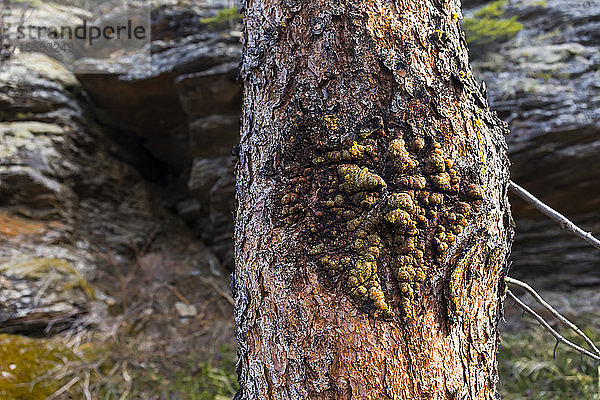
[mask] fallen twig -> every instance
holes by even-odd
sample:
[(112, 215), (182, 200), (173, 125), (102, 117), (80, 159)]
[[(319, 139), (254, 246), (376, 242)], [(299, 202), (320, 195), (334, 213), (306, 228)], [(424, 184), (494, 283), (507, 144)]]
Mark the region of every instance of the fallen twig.
[(90, 377), (90, 371), (87, 371), (85, 375), (85, 378), (83, 388), (82, 390), (86, 400), (92, 400), (92, 398), (91, 393), (89, 389)]
[(189, 306), (191, 303), (177, 288), (169, 284), (166, 284), (165, 287), (167, 287), (180, 301)]
[(47, 398), (46, 400), (52, 400), (57, 398), (70, 389), (73, 385), (79, 381), (80, 377), (76, 376), (75, 377), (71, 379), (68, 383), (63, 386), (58, 390), (48, 397)]

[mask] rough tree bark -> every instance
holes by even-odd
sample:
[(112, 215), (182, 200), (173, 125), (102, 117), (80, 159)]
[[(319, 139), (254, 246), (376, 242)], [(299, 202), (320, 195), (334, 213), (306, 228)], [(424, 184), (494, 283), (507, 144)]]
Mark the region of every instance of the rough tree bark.
[(507, 192), (509, 174), (505, 140), (506, 126), (489, 110), (484, 91), (472, 76), (464, 37), (458, 24), (462, 14), (458, 0), (247, 0), (245, 7), (244, 48), (241, 73), (244, 84), (243, 116), (237, 170), (236, 268), (233, 278), (239, 357), (239, 399), (492, 399), (496, 397), (497, 324), (512, 233)]

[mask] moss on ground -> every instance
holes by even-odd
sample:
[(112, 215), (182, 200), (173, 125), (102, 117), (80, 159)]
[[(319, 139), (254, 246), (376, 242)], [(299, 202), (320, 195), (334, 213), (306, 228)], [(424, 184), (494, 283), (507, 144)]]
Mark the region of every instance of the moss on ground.
[[(197, 400), (220, 400), (231, 399), (237, 390), (237, 378), (235, 372), (235, 351), (230, 348), (223, 348), (217, 357), (211, 360), (204, 359), (201, 354), (190, 356), (188, 362), (168, 375), (163, 372), (154, 373), (131, 365), (121, 360), (114, 363), (105, 358), (111, 352), (111, 347), (103, 348), (96, 345), (85, 345), (85, 350), (76, 351), (61, 343), (59, 339), (33, 339), (16, 335), (0, 334), (0, 399), (15, 400), (41, 400), (49, 398), (84, 398), (85, 389), (95, 398), (114, 400), (125, 398), (144, 399), (150, 394), (158, 399)], [(83, 388), (88, 378), (88, 389)]]
[(523, 25), (518, 21), (516, 16), (509, 18), (504, 18), (505, 8), (508, 3), (506, 0), (498, 0), (490, 3), (473, 14), (473, 17), (465, 18), (463, 22), (463, 28), (465, 32), (468, 44), (472, 46), (484, 46), (493, 43), (503, 42), (512, 39), (519, 32), (523, 29)]
[(31, 400), (46, 399), (57, 391), (73, 377), (65, 377), (64, 372), (69, 369), (69, 365), (81, 361), (81, 356), (57, 341), (50, 340), (26, 338), (18, 335), (0, 334), (0, 398), (14, 400)]

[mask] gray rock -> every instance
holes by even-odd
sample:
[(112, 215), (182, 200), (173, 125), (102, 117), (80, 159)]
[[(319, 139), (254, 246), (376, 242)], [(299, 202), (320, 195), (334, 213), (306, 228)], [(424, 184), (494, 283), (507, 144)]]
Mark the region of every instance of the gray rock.
[(95, 292), (79, 272), (68, 262), (53, 258), (37, 258), (22, 262), (0, 266), (0, 283), (2, 287), (0, 294), (0, 333), (16, 333), (39, 336), (62, 330), (70, 326), (87, 311), (89, 303), (95, 299)]
[(230, 158), (232, 146), (237, 142), (239, 134), (239, 114), (232, 114), (226, 115), (219, 114), (197, 119), (191, 122), (189, 127), (190, 135), (190, 146), (193, 157), (205, 157), (226, 156)]
[(226, 185), (231, 183), (229, 177), (231, 174), (231, 157), (218, 157), (216, 158), (201, 158), (195, 160), (191, 170), (189, 183), (188, 183), (190, 191), (198, 197), (206, 196), (210, 196), (210, 192), (214, 192), (215, 188), (221, 185)]
[(6, 62), (0, 74), (0, 85), (4, 88), (0, 110), (3, 121), (0, 125), (0, 266), (1, 296), (0, 331), (40, 334), (47, 330), (67, 328), (86, 313), (90, 300), (85, 276), (94, 277), (98, 272), (98, 254), (132, 255), (132, 244), (145, 244), (150, 235), (160, 227), (165, 214), (157, 208), (148, 185), (134, 168), (124, 162), (119, 150), (93, 121), (87, 109), (86, 99), (75, 76), (57, 62), (43, 55), (21, 53)]
[(0, 203), (19, 211), (20, 214), (41, 219), (61, 218), (66, 219), (71, 219), (76, 197), (72, 190), (65, 183), (72, 180), (77, 169), (76, 165), (64, 158), (60, 151), (61, 147), (67, 139), (65, 130), (57, 125), (32, 121), (0, 123)]
[[(599, 2), (549, 0), (543, 3), (510, 0), (507, 12), (511, 15), (517, 15), (525, 28), (516, 38), (503, 44), (497, 53), (488, 53), (473, 62), (477, 77), (486, 81), (490, 104), (510, 124), (509, 149), (512, 166), (512, 179), (552, 206), (579, 222), (587, 229), (600, 230), (596, 222), (600, 219), (600, 128), (600, 94), (598, 64), (600, 30), (597, 19), (600, 9)], [(600, 253), (559, 232), (552, 223), (517, 199), (513, 199), (513, 206), (518, 228), (513, 254), (515, 275), (530, 276), (577, 274), (600, 277)]]
[(182, 75), (177, 78), (176, 83), (181, 103), (183, 108), (190, 117), (201, 117), (208, 116), (212, 114), (239, 113), (241, 108), (241, 93), (240, 86), (236, 83), (238, 61), (219, 65), (202, 72)]
[(174, 306), (177, 313), (181, 318), (186, 318), (195, 317), (197, 314), (197, 310), (195, 306), (190, 304), (191, 305), (188, 305), (182, 302), (177, 302)]
[[(232, 6), (223, 2), (213, 1), (191, 2), (172, 2), (162, 1), (152, 11), (152, 67), (148, 69), (142, 65), (122, 75), (77, 75), (83, 86), (95, 103), (97, 114), (103, 123), (116, 128), (124, 134), (135, 136), (152, 157), (167, 165), (168, 190), (172, 206), (207, 243), (216, 246), (220, 259), (231, 260), (231, 240), (234, 185), (231, 161), (231, 150), (238, 138), (241, 91), (237, 81), (238, 67), (241, 50), (239, 26), (227, 23), (214, 25), (202, 22), (208, 17), (214, 17), (221, 9)], [(97, 69), (109, 69), (99, 60), (87, 60), (92, 63), (97, 62)]]

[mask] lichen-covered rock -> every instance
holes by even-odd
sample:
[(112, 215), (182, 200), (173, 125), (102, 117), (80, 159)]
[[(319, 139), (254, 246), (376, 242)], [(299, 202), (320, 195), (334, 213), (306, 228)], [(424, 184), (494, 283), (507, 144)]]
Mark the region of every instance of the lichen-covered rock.
[(68, 139), (67, 132), (58, 125), (34, 121), (15, 122), (0, 123), (0, 200), (5, 207), (9, 207), (23, 215), (39, 219), (47, 219), (56, 218), (69, 220), (73, 218), (72, 213), (76, 199), (75, 193), (67, 183), (72, 182), (77, 169), (76, 165), (65, 158), (60, 149)]
[[(0, 126), (0, 207), (5, 211), (35, 220), (59, 223), (68, 243), (73, 243), (73, 237), (66, 237), (74, 232), (87, 232), (88, 239), (108, 236), (106, 231), (95, 225), (93, 221), (112, 220), (111, 234), (121, 236), (121, 231), (143, 232), (158, 224), (152, 219), (153, 209), (149, 188), (142, 183), (141, 175), (131, 166), (117, 158), (125, 158), (117, 147), (104, 135), (87, 110), (84, 94), (75, 76), (54, 60), (40, 54), (18, 54), (5, 64), (0, 74), (0, 84), (4, 89), (6, 100), (1, 108), (4, 122)], [(126, 245), (133, 237), (120, 237), (121, 246)], [(7, 253), (4, 248), (0, 256)]]
[[(145, 65), (134, 66), (126, 75), (82, 74), (77, 76), (100, 110), (99, 116), (103, 121), (124, 131), (141, 137), (157, 158), (164, 160), (164, 146), (152, 146), (153, 141), (179, 141), (187, 146), (187, 136), (176, 137), (173, 133), (186, 128), (190, 119), (213, 114), (227, 114), (240, 111), (240, 89), (235, 83), (237, 61), (240, 53), (239, 34), (228, 25), (215, 30), (200, 21), (223, 6), (210, 0), (198, 6), (188, 2), (177, 4), (163, 4), (153, 9), (153, 35), (151, 69), (146, 69)], [(195, 21), (195, 29), (173, 29), (168, 20), (178, 27), (186, 21)], [(130, 104), (137, 104), (136, 113), (130, 113)], [(100, 70), (105, 60), (97, 60)]]
[(20, 262), (0, 265), (0, 280), (2, 288), (0, 295), (0, 333), (17, 333), (37, 336), (58, 331), (73, 324), (77, 319), (87, 312), (89, 303), (96, 298), (94, 290), (73, 265), (64, 260), (53, 258), (39, 258)]
[[(516, 16), (524, 26), (515, 38), (502, 43), (498, 50), (485, 53), (480, 49), (471, 52), (476, 78), (486, 81), (490, 104), (510, 124), (509, 149), (512, 166), (512, 179), (552, 206), (578, 222), (587, 230), (600, 231), (597, 222), (600, 203), (600, 141), (600, 87), (598, 79), (600, 29), (596, 18), (600, 10), (598, 2), (549, 0), (543, 1), (504, 1), (505, 17)], [(599, 278), (600, 257), (596, 250), (561, 232), (559, 228), (536, 211), (517, 199), (512, 200), (518, 229), (513, 250), (513, 274), (539, 277), (541, 273), (555, 275), (558, 269), (574, 276), (569, 280), (581, 283), (579, 276), (586, 276), (588, 281)]]

